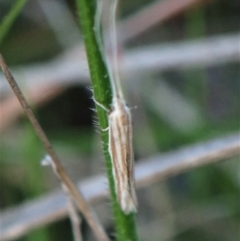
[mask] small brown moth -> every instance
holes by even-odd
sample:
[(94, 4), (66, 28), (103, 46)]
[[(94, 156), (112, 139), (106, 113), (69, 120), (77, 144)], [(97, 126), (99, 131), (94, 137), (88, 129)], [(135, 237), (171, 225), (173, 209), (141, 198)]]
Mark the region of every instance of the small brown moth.
[[(110, 39), (112, 51), (113, 64), (111, 65), (108, 58), (103, 58), (106, 62), (110, 75), (111, 84), (113, 92), (113, 98), (111, 107), (111, 111), (96, 101), (95, 102), (109, 113), (108, 116), (108, 124), (109, 144), (108, 148), (112, 163), (116, 194), (118, 202), (123, 212), (126, 214), (137, 211), (137, 202), (134, 185), (134, 175), (133, 171), (134, 165), (134, 157), (132, 141), (132, 121), (130, 109), (125, 103), (120, 83), (118, 74), (117, 51), (116, 28), (116, 22), (115, 18), (116, 14), (117, 0), (111, 0), (110, 11), (110, 17), (109, 21), (110, 25)], [(95, 28), (97, 32), (100, 28), (102, 2), (98, 3), (98, 10), (96, 16)], [(105, 55), (103, 50), (103, 48), (100, 38), (100, 34), (98, 31), (98, 42), (103, 56)]]
[(111, 110), (108, 109), (100, 103), (95, 100), (96, 103), (109, 113), (108, 116), (108, 127), (109, 141), (108, 150), (111, 157), (115, 187), (118, 202), (123, 212), (126, 214), (137, 211), (137, 201), (134, 184), (134, 175), (133, 171), (134, 167), (134, 155), (132, 141), (132, 122), (131, 113), (129, 107), (125, 103), (124, 98), (117, 96), (113, 98)]
[(134, 158), (132, 142), (132, 126), (131, 113), (129, 109), (121, 98), (115, 97), (112, 104), (112, 110), (109, 115), (109, 152), (112, 160), (114, 180), (115, 182), (115, 188), (117, 196), (118, 201), (122, 209), (126, 214), (137, 211), (137, 203), (135, 191), (134, 186), (133, 169), (134, 165)]

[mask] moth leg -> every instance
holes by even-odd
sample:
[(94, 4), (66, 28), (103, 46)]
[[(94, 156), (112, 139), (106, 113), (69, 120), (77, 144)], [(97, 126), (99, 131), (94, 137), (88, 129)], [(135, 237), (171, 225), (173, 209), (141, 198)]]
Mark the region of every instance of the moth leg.
[(95, 104), (99, 106), (103, 109), (109, 114), (110, 113), (110, 109), (104, 105), (99, 102), (93, 97), (93, 102), (94, 100)]
[[(94, 100), (95, 104), (99, 106), (103, 109), (109, 114), (110, 113), (110, 109), (108, 108), (104, 105), (99, 102), (93, 97), (93, 102)], [(104, 131), (108, 131), (109, 129), (109, 127), (105, 128), (100, 130)]]
[(109, 129), (109, 127), (102, 129), (102, 131), (108, 131)]

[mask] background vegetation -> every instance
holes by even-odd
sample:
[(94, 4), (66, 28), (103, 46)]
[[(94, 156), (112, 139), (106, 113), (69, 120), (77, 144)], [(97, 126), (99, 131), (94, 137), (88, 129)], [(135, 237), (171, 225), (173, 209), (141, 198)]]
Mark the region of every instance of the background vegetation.
[[(31, 101), (39, 120), (58, 152), (66, 167), (75, 181), (104, 172), (104, 165), (99, 136), (94, 125), (96, 113), (91, 110), (94, 106), (91, 98), (92, 94), (88, 87), (90, 83), (87, 77), (88, 69), (80, 66), (86, 59), (82, 50), (76, 51), (75, 47), (83, 44), (82, 37), (78, 30), (75, 1), (37, 1), (29, 0), (8, 34), (0, 46), (0, 51), (12, 69), (19, 73), (15, 77)], [(226, 61), (222, 64), (210, 65), (206, 62), (187, 68), (176, 66), (165, 68), (159, 66), (146, 68), (144, 72), (139, 72), (138, 66), (142, 59), (135, 59), (134, 63), (123, 74), (124, 88), (130, 106), (138, 106), (133, 110), (134, 128), (134, 140), (137, 163), (141, 159), (176, 149), (186, 145), (224, 136), (239, 130), (240, 120), (240, 90), (239, 59)], [(239, 172), (239, 156), (225, 162), (202, 167), (137, 191), (139, 202), (139, 211), (136, 218), (140, 240), (157, 241), (164, 240), (187, 241), (238, 241), (240, 228), (239, 191), (240, 187)], [(12, 97), (9, 89), (5, 84), (5, 79), (0, 75), (1, 93), (1, 123), (7, 118), (7, 123), (1, 129), (0, 162), (0, 204), (2, 210), (38, 197), (59, 187), (58, 183), (50, 170), (41, 166), (40, 162), (45, 153), (27, 120), (17, 111), (10, 113), (5, 110), (11, 110)], [(198, 6), (182, 11), (163, 22), (159, 23), (124, 43), (121, 50), (122, 57), (138, 48), (144, 50), (148, 47), (168, 45), (172, 48), (180, 42), (189, 45), (191, 41), (208, 40), (212, 37), (230, 37), (239, 33), (239, 0), (226, 1), (204, 1)], [(37, 229), (17, 240), (72, 240), (71, 228), (68, 219), (61, 220), (47, 227)], [(121, 0), (119, 8), (119, 22), (157, 1), (131, 1)], [(98, 202), (94, 207), (107, 231), (114, 237), (114, 229), (110, 207), (107, 202)], [(61, 68), (70, 74), (61, 79), (49, 74), (56, 72), (54, 61), (64, 57), (69, 62)], [(0, 20), (8, 13), (14, 2), (5, 0), (0, 2)], [(87, 241), (92, 239), (88, 227), (83, 222), (83, 233)], [(25, 68), (31, 74), (36, 74), (36, 78), (26, 81), (28, 76), (21, 70)], [(145, 54), (143, 59), (151, 64), (151, 55)], [(81, 77), (75, 69), (70, 66), (79, 66)]]

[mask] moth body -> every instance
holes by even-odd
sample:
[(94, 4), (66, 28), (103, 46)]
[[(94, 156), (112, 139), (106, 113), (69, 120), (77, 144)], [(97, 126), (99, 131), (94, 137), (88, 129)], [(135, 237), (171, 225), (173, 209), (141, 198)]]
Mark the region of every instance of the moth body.
[(109, 115), (109, 152), (112, 160), (113, 168), (113, 172), (115, 184), (115, 188), (118, 200), (119, 203), (123, 212), (127, 214), (132, 212), (136, 212), (137, 208), (137, 203), (134, 185), (133, 169), (134, 163), (134, 157), (132, 143), (132, 125), (131, 114), (130, 110), (126, 105), (123, 100), (118, 97), (113, 97), (112, 109)]

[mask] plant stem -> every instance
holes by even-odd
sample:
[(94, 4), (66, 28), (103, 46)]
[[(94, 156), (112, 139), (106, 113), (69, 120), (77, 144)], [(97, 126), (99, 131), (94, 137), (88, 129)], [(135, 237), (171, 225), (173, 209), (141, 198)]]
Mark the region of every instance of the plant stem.
[(12, 8), (8, 13), (6, 16), (3, 20), (0, 26), (0, 44), (1, 44), (4, 38), (7, 34), (9, 30), (10, 30), (12, 25), (19, 14), (27, 1), (28, 0), (16, 0)]
[[(83, 32), (88, 61), (93, 88), (94, 97), (96, 101), (109, 108), (110, 109), (112, 97), (112, 91), (108, 71), (107, 73), (107, 68), (102, 58), (100, 49), (99, 48), (94, 30), (96, 8), (96, 4), (95, 0), (76, 0), (79, 16), (81, 26)], [(100, 126), (101, 130), (101, 136), (103, 144), (103, 148), (106, 164), (111, 200), (116, 228), (116, 236), (118, 241), (138, 241), (136, 230), (135, 222), (134, 218), (134, 214), (127, 215), (123, 213), (118, 204), (115, 189), (112, 167), (111, 159), (108, 150), (108, 132), (103, 130), (108, 127), (108, 117), (106, 111), (102, 108), (97, 105), (96, 108)]]
[(38, 122), (35, 116), (26, 100), (16, 82), (9, 70), (1, 54), (0, 55), (0, 66), (14, 93), (18, 99), (21, 105), (32, 125), (35, 131), (39, 138), (42, 142), (53, 163), (55, 167), (55, 171), (57, 175), (61, 181), (65, 185), (76, 204), (76, 205), (83, 215), (96, 236), (97, 240), (102, 241), (109, 241), (108, 237), (97, 218), (95, 214), (83, 197), (72, 181), (62, 165), (61, 162), (53, 148), (50, 142), (42, 128)]

